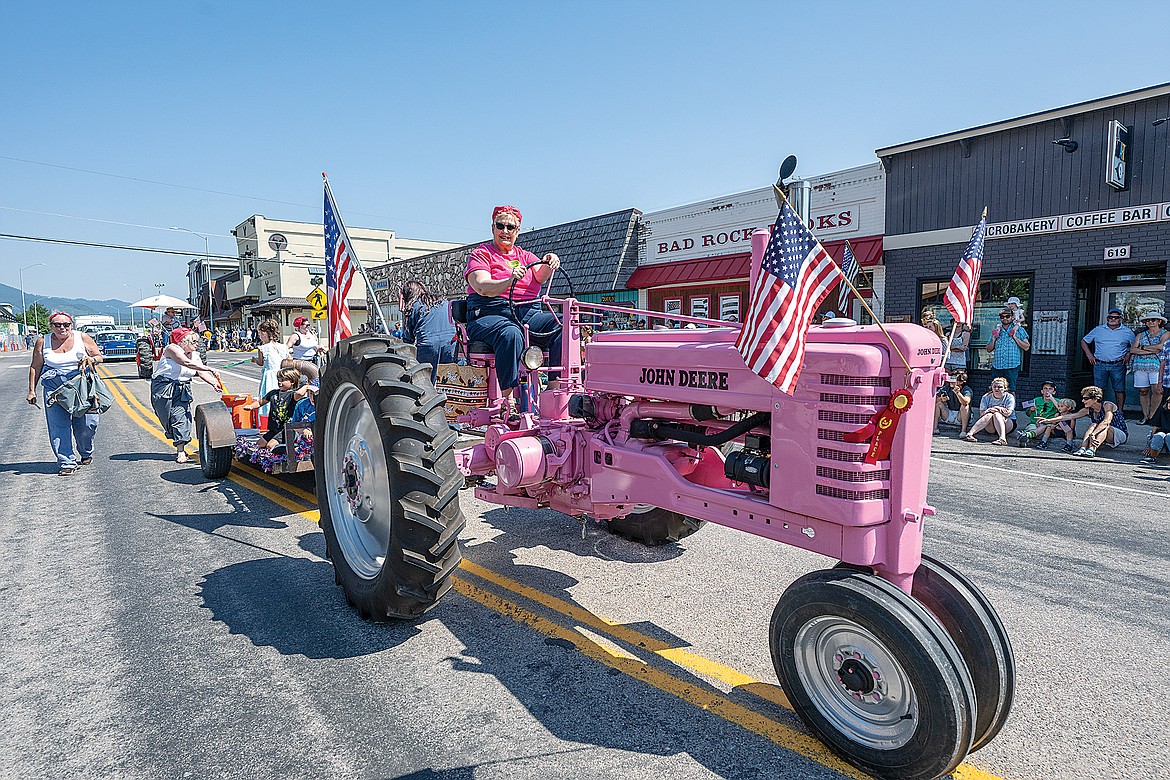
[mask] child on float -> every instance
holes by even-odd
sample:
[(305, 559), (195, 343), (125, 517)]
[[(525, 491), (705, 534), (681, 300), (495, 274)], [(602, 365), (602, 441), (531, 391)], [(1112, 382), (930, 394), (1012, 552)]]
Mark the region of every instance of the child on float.
[(295, 390), (294, 397), (298, 399), (294, 408), (291, 423), (315, 422), (315, 399), (319, 386), (319, 380), (314, 380)]
[(262, 405), (268, 405), (267, 429), (260, 439), (262, 446), (272, 450), (283, 443), (285, 424), (292, 420), (297, 400), (295, 394), (301, 378), (300, 372), (292, 368), (278, 370), (276, 377), (277, 387), (267, 392), (264, 396), (240, 407), (245, 410), (259, 409)]
[[(1061, 413), (1057, 409), (1055, 394), (1055, 383), (1051, 381), (1045, 381), (1041, 388), (1041, 395), (1033, 399), (1027, 412), (1029, 420), (1027, 427), (1019, 435), (1017, 439), (1018, 446), (1022, 448), (1027, 446), (1033, 439), (1040, 438), (1046, 433), (1050, 436), (1049, 426), (1042, 426), (1037, 423), (1038, 420), (1057, 416)], [(1044, 436), (1040, 448), (1046, 449), (1048, 436)]]

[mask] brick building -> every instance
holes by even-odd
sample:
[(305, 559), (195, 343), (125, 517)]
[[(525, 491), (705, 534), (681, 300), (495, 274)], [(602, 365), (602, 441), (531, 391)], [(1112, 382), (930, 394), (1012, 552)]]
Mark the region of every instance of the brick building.
[[(877, 150), (886, 172), (885, 262), (887, 318), (917, 321), (923, 307), (934, 308), (949, 330), (950, 319), (941, 299), (984, 205), (988, 208), (988, 237), (968, 364), (976, 391), (990, 384), (990, 354), (973, 347), (985, 345), (1006, 298), (1015, 295), (1023, 301), (1033, 349), (1025, 356), (1018, 388), (1022, 397), (1036, 395), (1044, 379), (1055, 379), (1060, 395), (1071, 395), (1092, 381), (1091, 369), (1078, 344), (1082, 335), (1103, 320), (1104, 313), (1115, 305), (1124, 312), (1126, 324), (1138, 331), (1142, 313), (1165, 309), (1166, 263), (1170, 255), (1170, 122), (1170, 83)], [(1139, 396), (1129, 388), (1127, 407), (1135, 407)]]

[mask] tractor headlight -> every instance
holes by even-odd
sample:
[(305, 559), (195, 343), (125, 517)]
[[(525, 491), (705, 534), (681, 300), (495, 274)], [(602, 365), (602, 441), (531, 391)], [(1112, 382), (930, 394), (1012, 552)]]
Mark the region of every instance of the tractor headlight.
[(521, 361), (522, 365), (529, 370), (535, 370), (541, 368), (544, 364), (544, 357), (542, 349), (536, 346), (531, 346), (522, 352)]

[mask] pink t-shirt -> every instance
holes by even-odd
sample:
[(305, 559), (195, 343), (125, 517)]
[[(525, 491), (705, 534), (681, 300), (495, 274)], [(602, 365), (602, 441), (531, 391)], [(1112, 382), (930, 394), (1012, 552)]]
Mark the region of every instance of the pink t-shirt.
[[(493, 281), (497, 281), (509, 278), (513, 268), (520, 264), (529, 265), (540, 260), (532, 253), (515, 245), (509, 253), (502, 253), (494, 242), (487, 242), (474, 249), (470, 254), (464, 276), (465, 280), (474, 270), (488, 270)], [(518, 302), (535, 300), (539, 296), (541, 285), (535, 277), (534, 269), (530, 269), (516, 285), (513, 299)], [(475, 293), (469, 284), (467, 294)]]

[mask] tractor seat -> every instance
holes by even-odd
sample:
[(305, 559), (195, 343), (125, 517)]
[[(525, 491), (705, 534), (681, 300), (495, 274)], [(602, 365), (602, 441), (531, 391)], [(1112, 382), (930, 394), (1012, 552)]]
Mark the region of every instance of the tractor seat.
[(491, 346), (484, 342), (480, 341), (471, 341), (468, 345), (467, 350), (469, 354), (484, 354), (490, 356), (494, 356), (494, 351)]
[(467, 303), (466, 299), (456, 299), (449, 302), (449, 307), (452, 319), (454, 322), (466, 325), (467, 317)]

